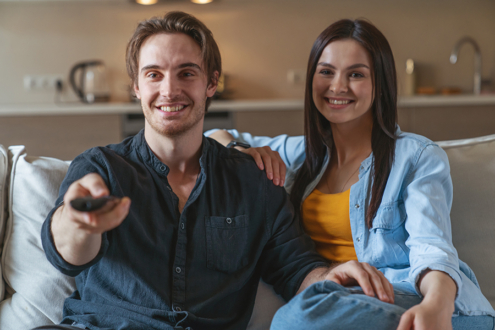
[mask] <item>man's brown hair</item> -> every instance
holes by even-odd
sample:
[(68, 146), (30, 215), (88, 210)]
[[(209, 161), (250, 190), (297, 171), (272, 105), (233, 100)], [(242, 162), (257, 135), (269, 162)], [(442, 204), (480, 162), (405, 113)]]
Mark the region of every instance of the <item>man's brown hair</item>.
[[(219, 77), (221, 73), (221, 56), (217, 45), (210, 30), (200, 21), (193, 16), (183, 12), (177, 11), (167, 13), (164, 17), (156, 17), (140, 22), (127, 46), (126, 57), (126, 64), (128, 73), (132, 81), (132, 85), (137, 85), (139, 69), (139, 53), (142, 45), (147, 38), (153, 35), (161, 33), (182, 33), (191, 37), (200, 47), (204, 68), (209, 84), (216, 84), (217, 80), (214, 73), (217, 71)], [(207, 98), (205, 111), (207, 110), (211, 102), (211, 98)]]

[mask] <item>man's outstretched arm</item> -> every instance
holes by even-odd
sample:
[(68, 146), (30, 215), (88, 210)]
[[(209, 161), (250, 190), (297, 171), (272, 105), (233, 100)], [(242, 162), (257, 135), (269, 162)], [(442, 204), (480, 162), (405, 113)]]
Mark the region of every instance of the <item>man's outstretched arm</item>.
[(129, 212), (130, 203), (130, 199), (126, 197), (116, 201), (109, 202), (100, 210), (92, 212), (80, 212), (71, 207), (70, 201), (76, 198), (90, 196), (95, 198), (108, 195), (109, 191), (100, 175), (91, 173), (76, 181), (71, 184), (64, 196), (64, 204), (56, 210), (52, 217), (51, 224), (51, 234), (57, 251), (64, 260), (69, 263), (76, 266), (85, 265), (94, 259), (100, 250), (102, 241), (102, 233), (117, 227), (122, 222)]

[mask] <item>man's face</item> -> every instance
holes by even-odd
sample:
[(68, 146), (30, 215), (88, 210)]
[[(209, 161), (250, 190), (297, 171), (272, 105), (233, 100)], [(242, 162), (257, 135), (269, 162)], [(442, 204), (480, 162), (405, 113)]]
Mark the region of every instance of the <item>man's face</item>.
[(134, 85), (136, 96), (140, 99), (146, 120), (146, 127), (152, 129), (163, 136), (175, 137), (195, 128), (201, 131), (205, 112), (205, 104), (207, 97), (212, 97), (216, 90), (216, 84), (209, 84), (204, 68), (199, 45), (190, 37), (181, 33), (162, 33), (153, 35), (147, 38), (141, 47), (139, 55), (139, 68), (137, 85)]

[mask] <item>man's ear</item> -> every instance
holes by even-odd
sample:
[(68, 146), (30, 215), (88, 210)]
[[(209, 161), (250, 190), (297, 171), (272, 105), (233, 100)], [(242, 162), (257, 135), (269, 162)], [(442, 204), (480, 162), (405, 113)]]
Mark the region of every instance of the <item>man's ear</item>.
[(208, 97), (213, 97), (216, 91), (218, 84), (219, 74), (217, 70), (216, 72), (215, 70), (213, 79), (211, 79), (209, 84), (207, 88), (206, 95)]
[(133, 89), (135, 94), (138, 99), (141, 99), (141, 97), (138, 85), (137, 83), (133, 83)]

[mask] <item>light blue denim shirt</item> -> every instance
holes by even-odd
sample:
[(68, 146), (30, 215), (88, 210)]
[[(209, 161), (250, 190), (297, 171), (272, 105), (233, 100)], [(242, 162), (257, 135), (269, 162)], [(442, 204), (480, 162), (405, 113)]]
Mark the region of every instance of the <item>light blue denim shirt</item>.
[[(488, 301), (482, 294), (472, 271), (467, 265), (458, 259), (457, 250), (453, 247), (450, 217), (453, 190), (449, 164), (446, 153), (437, 145), (425, 137), (409, 133), (402, 132), (398, 128), (394, 163), (392, 167), (380, 206), (370, 229), (365, 222), (365, 216), (371, 193), (371, 167), (373, 160), (372, 154), (362, 162), (359, 171), (359, 180), (351, 187), (349, 211), (353, 241), (359, 262), (366, 262), (381, 270), (391, 283), (409, 283), (408, 287), (421, 296), (417, 283), (421, 273), (427, 269), (444, 271), (457, 283), (456, 314), (471, 315), (488, 315), (495, 316), (495, 312)], [(240, 133), (235, 130), (229, 130), (236, 140), (249, 143), (253, 147), (268, 146), (279, 153), (287, 167), (285, 188), (290, 192), (297, 171), (305, 160), (304, 136), (291, 137), (283, 135), (274, 138), (266, 137), (254, 137), (247, 133)], [(329, 153), (327, 153), (322, 170), (315, 180), (308, 185), (303, 196), (303, 201), (312, 192), (319, 182), (329, 162)], [(210, 135), (213, 130), (204, 134)]]

